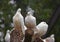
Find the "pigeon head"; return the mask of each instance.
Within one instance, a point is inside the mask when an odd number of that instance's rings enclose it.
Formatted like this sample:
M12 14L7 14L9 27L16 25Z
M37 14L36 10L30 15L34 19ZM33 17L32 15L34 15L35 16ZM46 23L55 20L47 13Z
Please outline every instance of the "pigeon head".
M29 15L33 15L34 11L35 10L32 10L26 13Z
M18 8L17 12L21 12L21 8Z
M41 22L41 24L46 24L46 22Z
M53 34L49 37L54 37L54 34Z
M29 15L32 13L30 12L26 13Z
M10 30L7 30L7 33L10 33Z

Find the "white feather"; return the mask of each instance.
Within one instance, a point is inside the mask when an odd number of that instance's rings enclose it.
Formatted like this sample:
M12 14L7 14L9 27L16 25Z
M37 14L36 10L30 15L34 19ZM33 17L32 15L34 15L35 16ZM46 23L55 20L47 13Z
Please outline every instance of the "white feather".
M46 22L42 22L40 23L35 27L38 29L37 33L41 36L45 35L47 31L48 27L48 24Z
M5 38L5 42L10 42L10 32L11 31L7 30Z

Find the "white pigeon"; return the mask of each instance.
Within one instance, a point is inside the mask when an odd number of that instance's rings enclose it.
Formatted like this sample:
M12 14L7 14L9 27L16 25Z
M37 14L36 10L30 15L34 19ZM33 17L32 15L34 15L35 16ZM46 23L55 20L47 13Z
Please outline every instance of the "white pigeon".
M45 42L55 42L54 34L51 35L51 36L44 39L42 40Z
M4 41L3 36L4 38L4 33L2 32L0 32L0 41L3 42Z
M5 42L10 42L10 30L7 30L5 38Z
M27 27L28 28L32 28L33 30L36 26L36 18L33 16L34 10L29 10L31 11L27 12L27 16L25 18L25 23Z
M19 29L22 29L23 34L25 34L25 32L24 28L25 30L24 25L24 18L21 13L21 8L19 8L16 13L13 17L14 28L15 26L17 29L18 26L22 27Z
M37 32L40 37L46 34L48 28L48 24L46 22L42 22L40 23L36 26Z

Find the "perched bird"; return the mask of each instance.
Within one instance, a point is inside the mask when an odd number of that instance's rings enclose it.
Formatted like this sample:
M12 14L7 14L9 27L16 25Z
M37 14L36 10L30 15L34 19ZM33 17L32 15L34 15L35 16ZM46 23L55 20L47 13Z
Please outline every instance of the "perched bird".
M36 18L33 16L34 10L31 10L27 12L27 16L25 18L25 23L27 27L27 28L31 28L32 29L36 27Z
M10 42L10 30L7 30L5 38L5 42Z
M21 13L21 9L19 8L16 13L13 17L13 20L14 26L17 30L17 28L22 30L22 31L24 35L24 18Z
M48 24L46 22L42 22L40 23L36 26L37 32L40 37L46 34L48 28Z
M24 39L25 32L26 26L24 24L24 18L21 13L21 9L19 8L16 13L13 17L13 21L14 27L11 31L11 35L10 33L11 37L10 42L22 42ZM13 38L12 39L12 37L13 37Z
M51 35L51 36L44 39L42 40L45 42L55 42L54 34Z
M4 41L3 36L4 38L4 33L2 32L0 32L0 41L3 42Z

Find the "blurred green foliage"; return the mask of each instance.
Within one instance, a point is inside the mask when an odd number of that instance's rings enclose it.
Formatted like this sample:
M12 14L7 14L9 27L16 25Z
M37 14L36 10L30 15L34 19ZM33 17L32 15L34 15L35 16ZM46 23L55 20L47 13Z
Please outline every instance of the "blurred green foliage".
M37 24L41 22L43 20L47 22L48 22L48 21L50 18L54 10L59 3L60 5L60 0L19 0L22 2L20 2L17 0L17 3L15 4L9 4L9 1L11 0L0 0L0 20L2 20L2 22L0 22L0 31L4 31L5 34L6 32L6 30L9 29L11 30L13 27L11 27L11 23L13 23L12 20L12 18L16 11L19 7L22 8L22 14L25 18L26 14L26 7L29 6L35 11L35 14L34 15L37 19ZM60 40L60 30L59 32L60 28L60 25L59 27L60 23L60 19L58 19L58 20L51 31L50 34L54 33L55 34L56 42L59 42ZM2 28L1 25L2 24L6 25ZM3 13L1 13L2 10Z

